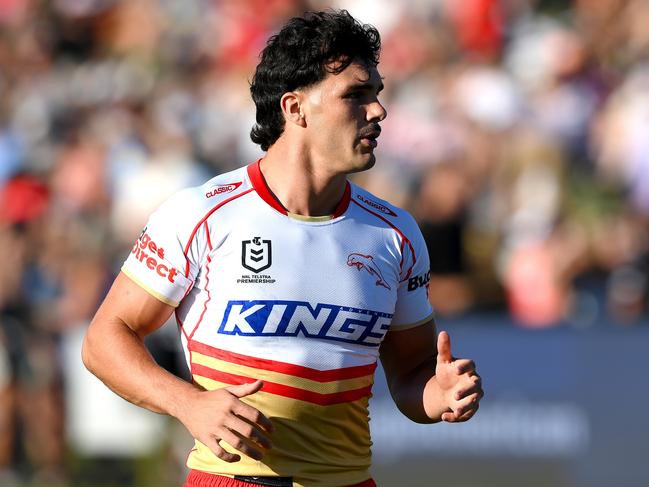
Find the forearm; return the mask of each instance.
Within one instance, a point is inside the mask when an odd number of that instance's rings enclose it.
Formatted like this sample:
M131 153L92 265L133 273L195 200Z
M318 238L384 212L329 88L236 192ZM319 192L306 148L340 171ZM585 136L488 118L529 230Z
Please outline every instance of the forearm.
M85 366L112 390L125 399L132 403L158 413L162 413L177 417L181 414L184 404L197 390L193 385L169 373L157 364L144 346L143 339L118 318L95 319L88 331L83 344L82 356Z
M411 420L421 423L434 423L439 421L460 422L470 419L476 412L483 394L480 377L475 370L475 365L472 360L454 358L451 353L450 339L447 332L439 332L436 347L434 341L435 327L421 326L413 329L388 334L381 347L381 358L392 396L400 410Z
M405 380L393 382L390 387L393 398L400 411L411 420L418 423L435 423L440 421L443 413L450 410L434 375L435 366L434 362L423 366Z
M219 458L227 462L239 461L242 453L260 461L266 449L272 446L269 436L273 429L271 421L258 410L242 402L240 398L256 393L264 384L260 381L232 386L212 391L204 391L185 381L176 377L157 365L145 347L141 336L116 317L101 319L101 309L89 329L84 342L82 354L85 366L116 393L131 402L155 412L167 414L176 417L187 429L192 436L207 446ZM232 453L219 444L223 440L241 453Z

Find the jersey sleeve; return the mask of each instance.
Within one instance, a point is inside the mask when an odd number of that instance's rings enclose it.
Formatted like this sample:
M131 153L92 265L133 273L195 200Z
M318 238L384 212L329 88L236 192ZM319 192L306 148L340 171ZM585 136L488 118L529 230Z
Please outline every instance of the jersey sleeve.
M183 223L184 219L179 214L183 206L181 199L176 195L165 202L151 215L144 229L135 243L121 269L123 273L154 297L167 304L176 307L192 286L194 279L189 270L196 267L190 265L189 257L184 248L187 237Z
M428 285L430 278L430 268L429 257L423 236L413 219L409 236L405 236L406 240L403 250L404 254L401 279L397 292L397 300L390 330L404 330L418 326L433 318L433 310L428 298Z

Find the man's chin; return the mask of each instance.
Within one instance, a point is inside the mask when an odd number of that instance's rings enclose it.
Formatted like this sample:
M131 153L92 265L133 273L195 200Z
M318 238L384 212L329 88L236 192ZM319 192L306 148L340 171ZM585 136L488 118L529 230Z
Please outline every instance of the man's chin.
M376 158L373 153L363 154L363 159L356 164L354 164L352 169L348 172L352 173L362 172L370 169L374 166L376 162Z
M371 154L371 155L366 164L363 170L367 170L372 168L375 164L376 162L376 158L374 154Z

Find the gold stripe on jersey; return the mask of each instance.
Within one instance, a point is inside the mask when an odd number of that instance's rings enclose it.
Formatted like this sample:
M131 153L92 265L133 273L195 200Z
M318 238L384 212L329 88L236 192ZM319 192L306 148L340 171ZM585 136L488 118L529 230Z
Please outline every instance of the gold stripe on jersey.
M191 452L187 464L189 468L225 475L241 475L264 476L270 475L293 476L296 486L321 487L335 485L353 485L369 478L368 470L370 465L370 439L367 412L369 397L364 397L355 401L324 406L260 391L250 396L244 397L242 401L263 412L273 423L275 430L272 435L273 448L267 451L261 463L242 454L239 462L227 463L215 456L208 447L197 441L195 450ZM208 391L229 386L231 384L216 381L194 374L194 381ZM224 448L232 452L237 452L224 442L220 442Z
M231 374L259 379L324 394L364 388L373 384L373 373L361 377L336 381L322 382L273 371L261 369L233 363L221 360L191 351L192 363L206 366L212 369Z

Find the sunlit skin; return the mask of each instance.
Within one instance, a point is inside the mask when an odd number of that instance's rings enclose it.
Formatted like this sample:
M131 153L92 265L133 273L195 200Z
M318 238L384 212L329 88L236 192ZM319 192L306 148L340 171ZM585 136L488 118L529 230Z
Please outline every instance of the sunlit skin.
M372 167L376 160L374 152L381 129L379 123L386 118L387 112L379 100L379 94L383 88L382 79L376 67L357 62L353 62L339 74L328 73L322 81L312 86L284 94L281 100L281 106L285 121L284 132L270 148L261 163L261 168L269 186L288 211L307 216L318 216L330 214L342 196L347 174L366 170Z
M346 174L366 170L372 167L376 161L374 150L377 144L376 138L380 132L379 122L385 119L387 112L377 97L383 88L383 83L376 67L367 67L358 63L353 63L338 75L329 75L319 84L312 88L305 90L305 100L303 108L307 123L305 136L312 149L310 153L311 158L315 163L328 167L331 172Z
M91 323L85 338L82 355L85 366L118 394L134 404L176 417L196 439L211 449L215 456L226 462L238 462L243 454L259 461L272 445L273 422L261 412L240 399L258 393L263 385L262 380L206 391L165 371L152 358L144 345L144 338L164 324L172 315L174 308L150 294L124 274L120 273ZM307 88L285 93L279 103L285 122L284 132L270 148L261 162L262 173L274 195L288 211L305 216L330 215L343 196L348 174L371 168L375 162L376 137L380 134L379 124L387 115L378 98L383 85L377 68L354 62L339 74L328 74L323 81ZM450 339L446 331L437 335L433 318L427 323L400 331L389 331L380 346L380 356L392 396L400 410L413 421L428 423L440 421L461 422L470 419L476 413L482 394L481 380L472 360L453 358ZM240 453L227 452L220 441L228 443Z

